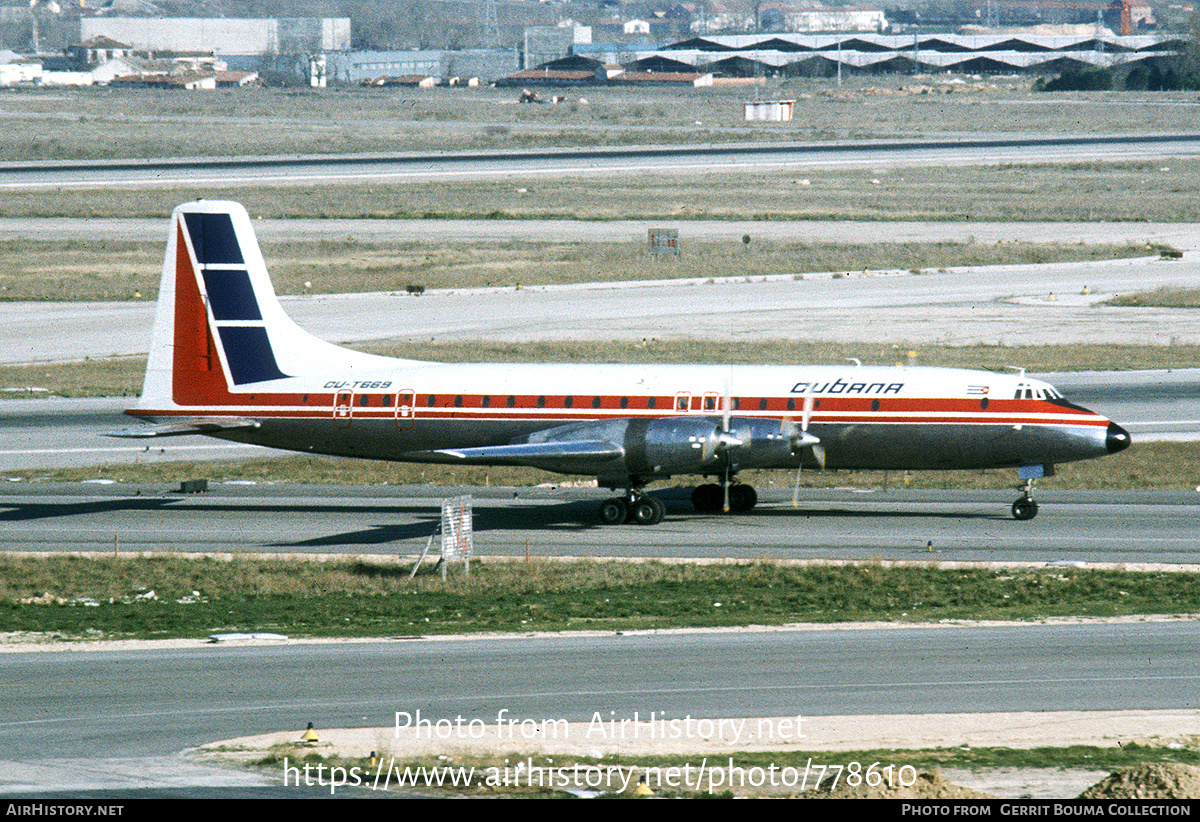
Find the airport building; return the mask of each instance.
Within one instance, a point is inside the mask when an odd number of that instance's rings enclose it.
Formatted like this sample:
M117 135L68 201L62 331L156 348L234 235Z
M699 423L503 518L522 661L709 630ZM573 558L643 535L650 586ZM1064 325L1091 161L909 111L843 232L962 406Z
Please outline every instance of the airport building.
M637 60L661 57L722 77L789 76L832 76L840 69L852 73L902 73L1035 74L1058 73L1067 68L1124 66L1148 59L1178 53L1185 43L1178 36L1156 35L1121 36L1112 34L1064 35L1008 34L939 34L917 35L776 33L748 35L716 35L690 38L652 51L637 52Z
M379 78L421 76L443 79L458 78L476 78L484 83L490 83L510 74L518 68L519 53L515 50L416 50L333 52L326 54L329 81L353 85L368 83Z
M188 53L210 52L224 59L231 68L258 69L266 58L350 50L351 22L349 18L189 18L149 17L86 17L79 20L81 42L103 37L123 43L138 52L164 51Z

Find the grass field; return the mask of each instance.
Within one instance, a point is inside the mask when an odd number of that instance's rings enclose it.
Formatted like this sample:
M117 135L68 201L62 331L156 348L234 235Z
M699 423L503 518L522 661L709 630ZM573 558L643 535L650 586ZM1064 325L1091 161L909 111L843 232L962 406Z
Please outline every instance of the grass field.
M715 271L726 277L888 269L915 270L965 266L1116 259L1151 254L1146 244L1127 245L935 243L876 243L860 245L760 241L747 248L740 242L690 242L679 259L655 260L646 254L642 243L576 242L429 243L414 241L389 246L348 240L337 242L264 243L263 248L277 292L284 295L402 291L415 284L427 288L460 288L710 277ZM59 301L156 300L164 241L53 242L30 240L0 240L0 301Z
M1121 307L1156 307L1179 308L1200 308L1200 289L1179 287L1166 287L1150 291L1118 296L1109 300L1104 304Z
M468 577L456 569L445 582L429 563L410 580L410 564L372 558L329 560L188 557L166 554L154 557L111 558L0 556L0 632L46 631L64 636L201 637L220 632L276 632L299 636L390 636L488 631L607 630L886 620L908 622L977 619L1028 620L1059 616L1200 613L1200 589L1191 573L1103 571L1070 568L951 570L877 562L832 566L794 566L766 561L703 566L687 563L475 560Z
M1031 134L1079 133L1083 125L1092 133L1133 131L1194 132L1200 120L1189 93L1030 93L1030 81L1008 77L949 86L945 78L850 78L842 85L824 78L771 80L760 90L742 88L678 89L574 89L564 105L518 105L519 89L247 89L188 94L144 89L4 89L1 99L9 125L0 135L0 160L106 159L116 157L216 156L472 149L517 149L530 147L923 137L987 132ZM767 99L796 99L795 118L787 123L747 123L743 118L743 101L760 95Z
M1148 159L1056 164L1013 164L957 167L859 168L661 175L506 178L499 180L390 183L385 181L316 186L228 187L182 187L118 190L6 191L0 201L0 217L168 217L174 205L198 198L240 200L254 218L304 217L452 217L508 219L619 219L904 220L1189 222L1195 220L1195 181L1200 175L1200 159L1183 158L1166 161Z

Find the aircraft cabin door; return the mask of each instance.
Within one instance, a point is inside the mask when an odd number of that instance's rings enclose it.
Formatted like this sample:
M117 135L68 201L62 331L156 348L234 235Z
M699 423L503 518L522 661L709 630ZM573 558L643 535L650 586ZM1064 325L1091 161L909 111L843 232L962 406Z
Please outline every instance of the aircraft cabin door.
M335 392L332 413L337 427L342 429L349 428L351 424L353 411L353 400L354 392L349 389L342 389Z
M396 393L395 422L396 427L401 430L412 430L415 423L415 392L410 389L404 389Z

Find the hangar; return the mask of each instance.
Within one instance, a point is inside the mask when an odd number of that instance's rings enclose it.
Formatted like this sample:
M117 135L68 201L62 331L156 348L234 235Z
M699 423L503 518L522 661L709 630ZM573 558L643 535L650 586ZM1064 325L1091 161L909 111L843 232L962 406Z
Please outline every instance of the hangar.
M830 76L840 69L853 73L938 73L1039 74L1060 72L1066 67L1119 67L1179 52L1185 43L1177 36L1153 35L1106 35L968 34L890 35L857 33L837 34L775 33L752 35L716 35L690 38L653 51L637 52L639 62L661 57L691 66L694 70L738 77L771 76Z

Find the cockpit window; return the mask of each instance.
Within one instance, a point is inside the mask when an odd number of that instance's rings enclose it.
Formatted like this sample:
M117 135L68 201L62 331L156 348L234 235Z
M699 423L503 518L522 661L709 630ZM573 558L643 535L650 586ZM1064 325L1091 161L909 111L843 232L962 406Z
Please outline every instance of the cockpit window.
M1014 395L1014 399L1034 399L1046 401L1064 401L1063 395L1052 386L1044 384L1036 387L1026 383L1019 383L1016 388Z

